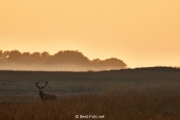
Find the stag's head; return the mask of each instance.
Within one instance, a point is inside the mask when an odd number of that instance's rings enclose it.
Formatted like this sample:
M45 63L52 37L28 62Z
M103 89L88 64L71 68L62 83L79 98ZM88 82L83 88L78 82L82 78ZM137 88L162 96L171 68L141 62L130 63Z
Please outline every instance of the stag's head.
M47 86L48 82L45 82L45 85L39 86L39 82L36 82L35 84L38 89L41 90Z

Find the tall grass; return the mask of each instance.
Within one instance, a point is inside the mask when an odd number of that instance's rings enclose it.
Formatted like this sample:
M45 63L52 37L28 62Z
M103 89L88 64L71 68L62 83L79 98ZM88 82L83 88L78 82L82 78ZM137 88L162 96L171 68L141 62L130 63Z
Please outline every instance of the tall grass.
M12 102L1 102L0 107L0 119L3 120L68 120L77 119L74 115L104 115L104 119L111 120L176 120L180 119L180 91L172 90L168 90L164 91L160 90L156 92L152 91L141 92L139 91L112 91L104 93L96 94L91 94L71 95L59 96L57 100L49 102L43 102L35 95L31 102ZM27 96L17 96L17 98L12 99L27 99Z

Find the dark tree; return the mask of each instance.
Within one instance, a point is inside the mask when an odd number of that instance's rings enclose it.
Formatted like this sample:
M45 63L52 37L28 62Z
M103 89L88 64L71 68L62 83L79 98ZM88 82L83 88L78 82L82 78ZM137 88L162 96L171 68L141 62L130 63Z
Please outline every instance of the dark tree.
M21 52L17 51L18 50L14 50L9 53L9 57L7 59L8 62L19 62L21 59Z
M113 68L123 68L128 66L122 61L116 58L109 58L111 59L107 59L103 61L102 60L102 65L106 67Z
M39 62L40 58L40 54L41 55L39 52L35 52L31 54L30 57L30 61L34 63Z
M32 70L36 69L47 70L53 69L51 70L75 70L79 68L79 70L104 70L117 69L126 68L127 66L123 61L116 58L110 58L105 60L95 59L91 61L79 51L68 51L70 50L64 51L60 51L57 53L53 55L51 55L47 52L46 51L41 53L37 52L32 53L32 54L28 52L24 52L22 53L16 50L10 51L4 51L0 50L0 62L1 64L0 69L10 69L8 68L17 69L28 69ZM11 66L13 65L14 67Z
M23 51L22 56L21 58L23 63L30 63L30 57L32 55L28 52L24 52Z
M41 53L40 58L43 62L44 61L48 60L51 56L48 52L44 51L45 52Z
M10 52L8 51L4 51L2 54L1 58L3 62L7 62L7 58L9 57Z
M71 63L72 64L86 65L90 63L88 62L90 62L88 58L84 56L81 52L75 51L61 51L57 53L53 56L52 56L50 61L52 62L50 63L54 63L57 64L55 63L65 64L63 63L67 64Z
M3 52L4 51L0 50L0 62L2 62L2 56Z

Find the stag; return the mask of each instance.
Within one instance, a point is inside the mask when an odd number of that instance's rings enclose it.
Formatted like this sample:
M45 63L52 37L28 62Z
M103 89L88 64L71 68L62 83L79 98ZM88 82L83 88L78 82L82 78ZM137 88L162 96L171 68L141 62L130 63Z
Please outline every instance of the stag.
M57 99L57 96L56 95L48 94L45 93L41 90L47 86L48 82L46 82L46 84L41 86L40 87L38 82L35 83L36 86L39 90L39 95L42 101L51 101Z

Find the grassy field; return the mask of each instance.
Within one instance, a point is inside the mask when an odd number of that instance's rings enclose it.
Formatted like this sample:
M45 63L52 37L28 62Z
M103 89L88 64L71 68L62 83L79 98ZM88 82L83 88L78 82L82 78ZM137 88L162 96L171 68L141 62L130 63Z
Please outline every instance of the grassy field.
M0 71L0 120L61 120L96 119L119 120L180 120L180 69L162 68L152 68L141 69L112 71L92 72L49 72L15 71ZM40 100L38 90L35 86L36 81L42 82L48 81L49 83L43 91L47 93L51 93L58 96L57 100L49 102L43 102ZM79 118L81 117L89 117L87 118Z

